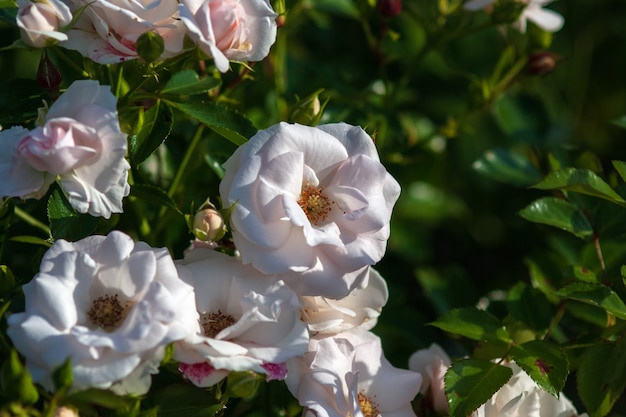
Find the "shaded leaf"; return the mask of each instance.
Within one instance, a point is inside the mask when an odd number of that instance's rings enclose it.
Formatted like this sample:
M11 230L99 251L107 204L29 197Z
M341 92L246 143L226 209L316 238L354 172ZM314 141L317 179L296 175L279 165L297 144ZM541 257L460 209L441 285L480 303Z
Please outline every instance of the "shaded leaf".
M166 104L160 101L158 101L144 113L141 129L137 135L133 135L129 137L129 155L134 165L138 165L153 153L167 138L170 135L173 123L173 117L171 108Z
M626 162L615 160L613 160L612 163L614 167L624 182L625 180L626 182Z
M181 215L182 213L172 198L163 190L155 186L146 184L135 184L131 189L131 196L150 202L159 206L164 206L174 210Z
M9 355L4 362L0 374L0 381L2 388L0 391L0 398L3 397L12 401L20 401L25 404L34 404L39 399L39 394L33 382L30 374L20 360L17 351L12 348Z
M612 121L613 124L625 129L626 129L626 115L624 115L619 118Z
M485 360L464 359L460 361L453 363L446 373L444 379L446 395L450 406L450 417L467 417L481 405L491 398L512 376L512 369L506 366L496 364Z
M557 398L563 389L569 370L568 358L558 346L548 342L540 340L535 340L524 343L520 345L514 345L511 349L511 354L516 363L542 388Z
M599 283L583 282L576 282L563 287L555 293L559 296L577 300L600 307L618 318L626 320L626 306L618 294L605 285Z
M200 79L195 71L190 69L187 69L174 74L168 81L159 94L164 97L173 98L173 96L202 94L220 86L221 84L221 80L211 77L205 77Z
M233 109L211 101L206 99L181 102L168 100L168 103L179 110L203 123L220 135L237 145L241 145L257 132L257 130L249 119Z
M509 312L513 317L525 323L531 328L536 331L544 331L549 327L552 315L552 308L546 296L538 289L532 287L523 282L519 282L507 292L506 306Z
M580 209L574 204L565 200L553 197L543 197L533 202L518 213L520 216L529 221L553 226L569 232L580 238L585 238L593 235L593 230L591 225Z
M488 151L480 158L474 162L472 166L474 170L494 180L518 186L529 186L536 183L541 180L542 176L541 172L527 159L518 153L503 149L494 149Z
M587 349L583 355L577 373L577 386L579 395L587 411L591 417L602 417L608 414L626 387L626 347L621 339L616 342L601 342Z
M557 189L567 191L571 191L589 195L605 199L614 203L626 205L626 201L618 194L602 179L593 172L585 169L565 168L560 170L551 172L539 183L533 186L533 188L548 190L553 190Z
M490 313L473 307L468 307L451 310L430 324L443 330L452 333L464 336L474 340L485 341L494 340L509 342L510 340L502 322Z
M214 395L204 390L188 384L170 384L165 388L157 392L152 398L159 408L159 416L172 416L170 417L184 416L211 417L215 415L224 408L224 404L216 399Z
M88 214L81 214L76 212L71 206L62 192L56 187L49 198L47 208L50 225L51 234L54 240L62 239L73 241L79 240L93 233L100 223L100 218L93 217Z

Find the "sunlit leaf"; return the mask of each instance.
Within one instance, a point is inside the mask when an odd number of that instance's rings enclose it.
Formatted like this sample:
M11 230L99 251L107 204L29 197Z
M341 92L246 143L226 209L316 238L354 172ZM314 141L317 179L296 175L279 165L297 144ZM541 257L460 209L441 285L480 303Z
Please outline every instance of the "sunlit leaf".
M614 167L624 182L625 180L626 182L626 162L615 160L613 160L612 163Z
M143 123L141 129L137 135L132 135L129 139L129 154L132 161L135 165L139 164L152 154L167 138L170 134L173 123L173 117L171 109L168 105L160 101L156 101L156 103L145 112L143 118Z
M508 367L484 360L465 359L460 361L453 363L446 373L444 379L446 393L450 407L450 417L467 417L481 405L491 398L512 376L512 369Z
M565 168L560 170L551 172L539 183L533 186L533 188L548 190L556 190L571 191L589 195L605 199L618 204L626 205L626 201L618 194L601 178L592 171L584 169L569 168Z
M586 238L593 235L593 230L591 225L580 209L574 204L568 201L554 197L543 197L535 201L520 211L519 215L529 221L553 226L568 231L581 238Z
M508 342L510 340L506 331L501 321L491 314L483 310L471 307L451 310L430 324L443 330L452 333L464 336L474 340L498 340Z
M520 345L514 345L511 349L511 354L516 363L542 388L557 398L564 387L569 370L569 366L567 357L559 347L549 342L538 340L524 343Z
M573 299L597 306L602 308L608 312L621 319L626 320L626 306L618 294L605 285L599 283L583 282L576 282L563 287L555 293L562 297Z
M200 79L195 71L190 69L187 69L174 74L168 81L159 94L160 96L174 98L171 96L190 95L195 95L205 93L220 86L221 82L219 79L207 76Z
M203 123L220 135L237 145L241 145L257 132L257 130L249 119L233 109L211 101L206 99L180 102L168 100L168 103L179 110Z

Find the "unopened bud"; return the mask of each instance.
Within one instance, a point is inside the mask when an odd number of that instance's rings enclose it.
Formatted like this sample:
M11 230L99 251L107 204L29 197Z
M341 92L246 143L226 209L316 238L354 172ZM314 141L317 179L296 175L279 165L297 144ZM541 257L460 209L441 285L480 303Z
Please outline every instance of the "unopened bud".
M301 124L312 126L316 126L321 118L326 102L323 106L320 102L319 95L324 89L321 89L302 99L299 99L292 109L290 115L290 121Z
M137 40L136 45L136 49L139 56L147 62L150 63L156 61L161 55L164 51L164 41L162 37L157 33L151 31L147 31L140 36Z
M376 8L380 15L387 18L396 17L401 13L402 9L402 0L377 0Z
M46 51L44 49L40 60L36 77L36 80L40 88L41 88L50 94L54 98L58 97L59 93L59 89L62 79L62 75L54 63L50 59Z
M553 71L559 63L560 59L560 55L545 51L530 54L526 68L529 74L534 75L544 75L549 73Z
M199 240L206 241L213 241L218 240L223 237L226 231L224 219L222 215L216 210L212 208L208 208L200 211L195 215L193 225L193 233Z

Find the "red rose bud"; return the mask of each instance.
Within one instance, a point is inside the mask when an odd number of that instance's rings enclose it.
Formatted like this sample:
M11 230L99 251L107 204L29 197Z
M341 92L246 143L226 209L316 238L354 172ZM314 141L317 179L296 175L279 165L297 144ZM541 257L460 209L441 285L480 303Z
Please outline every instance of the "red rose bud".
M549 52L545 51L541 51L530 54L526 68L528 73L532 75L544 75L549 73L553 71L559 63L561 59L559 55Z
M402 0L378 0L376 6L377 10L381 16L389 18L398 16L402 10Z
M58 96L59 86L62 80L62 75L54 63L50 59L45 49L42 54L37 73L36 80L40 88L41 88L47 92L52 96Z

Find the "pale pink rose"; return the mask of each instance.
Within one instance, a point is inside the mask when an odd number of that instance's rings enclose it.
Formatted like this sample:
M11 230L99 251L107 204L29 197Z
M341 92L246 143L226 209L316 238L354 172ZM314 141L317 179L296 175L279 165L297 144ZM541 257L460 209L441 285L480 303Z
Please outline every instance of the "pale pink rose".
M197 319L193 289L179 278L173 261L166 248L154 249L142 242L136 243L124 233L115 231L106 236L91 236L73 243L58 239L44 256L38 274L24 287L25 311L8 316L8 334L18 350L26 359L26 366L36 383L41 383L48 391L54 391L52 376L55 369L70 358L73 375L73 388L77 390L92 388L111 389L120 394L141 395L149 390L152 374L157 373L167 345L194 332Z
M569 399L562 392L557 398L541 388L514 362L507 365L513 369L513 377L484 404L479 407L472 415L472 417L572 417L578 416L577 411Z
M219 187L223 205L233 205L230 220L235 244L240 253L242 261L268 274L288 274L283 278L299 295L343 298L353 289L367 285L368 266L378 262L384 254L389 233L389 224L392 208L400 194L400 186L381 163L374 142L362 128L342 123L312 127L295 124L280 123L258 133L238 149L224 165L225 175Z
M273 10L268 0L182 0L179 7L181 19L189 31L188 35L198 46L205 53L214 59L215 64L219 71L226 72L229 67L229 61L260 61L268 55L271 45L275 42L277 26L275 22L277 15Z
M66 4L59 0L45 0L34 2L27 0L18 0L18 11L16 19L17 26L19 27L22 41L27 45L40 48L53 45L57 42L67 40L68 36L64 33L59 31L60 27L67 25L72 21L72 14Z
M164 51L160 59L172 57L182 52L185 32L183 24L178 18L178 2L174 0L134 0L130 1L120 0L70 0L72 11L87 6L76 25L68 33L69 39L60 45L66 48L79 51L82 55L102 64L111 64L138 58L136 43L139 36L149 31L159 34L164 39Z
M420 389L421 377L419 373L393 367L383 355L380 339L372 333L363 331L352 331L322 338L312 338L307 354L287 361L288 372L285 380L287 387L305 409L302 415L306 417L344 417L348 416L361 417L416 417L410 404Z
M531 21L544 30L550 32L555 32L561 29L564 24L564 20L561 15L549 9L543 7L555 0L521 0L519 1L526 4L517 22L512 25L524 34L527 26L527 20ZM493 4L496 0L469 0L464 5L464 9L473 11L485 8Z
M250 370L267 375L270 380L282 376L282 365L285 361L306 351L309 339L306 324L300 320L300 303L296 294L275 276L264 275L250 266L243 265L240 260L207 248L196 248L187 252L184 259L176 262L179 276L195 288L197 309L200 316L196 332L185 339L176 343L174 358L182 363L179 370L196 385L206 387L217 383L232 371L245 371Z
M387 285L383 277L375 269L369 268L369 276L366 288L357 288L353 290L346 296L336 300L318 296L314 297L306 296L300 297L302 304L302 317L307 324L312 334L336 334L357 327L368 330L374 327L381 312L388 299L388 292Z
M409 369L419 373L422 375L423 380L420 392L425 398L428 405L440 415L447 415L450 411L445 393L444 380L444 376L451 364L450 358L444 350L438 345L433 343L428 349L421 349L412 354L409 360Z
M9 131L0 133L0 176L9 180L0 182L0 196L15 196L23 198L40 198L55 179L59 182L72 207L79 212L109 218L112 213L122 212L122 200L131 191L127 181L129 165L125 158L127 146L126 135L120 129L116 107L117 101L108 86L100 86L97 81L81 80L73 83L49 109L43 120L43 125L30 131L14 128Z

